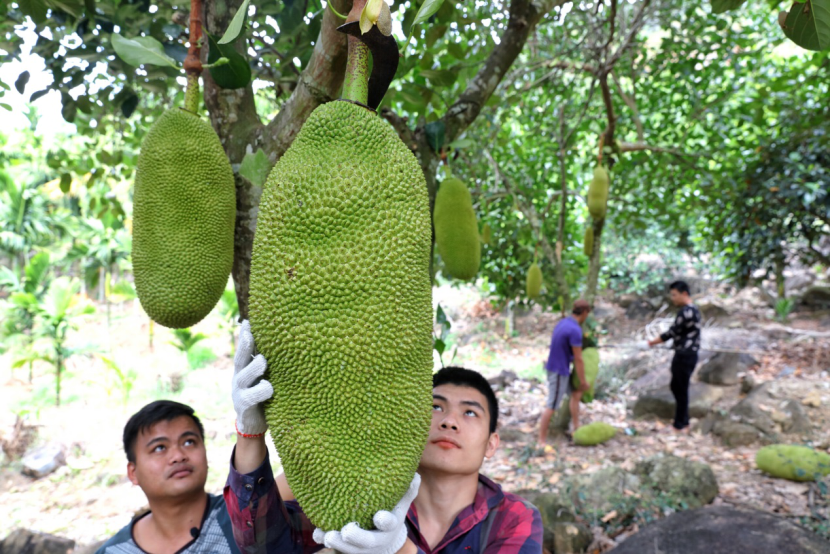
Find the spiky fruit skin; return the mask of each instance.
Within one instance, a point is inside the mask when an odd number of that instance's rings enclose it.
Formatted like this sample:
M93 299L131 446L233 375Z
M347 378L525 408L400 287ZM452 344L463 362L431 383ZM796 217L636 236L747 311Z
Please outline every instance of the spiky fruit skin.
M489 245L491 241L491 228L489 224L485 224L482 228L481 235L481 242L486 245Z
M225 289L233 262L236 203L234 177L229 161L213 128L198 116L182 109L174 108L162 114L147 133L138 159L133 202L133 226L132 259L136 291L144 311L157 323L170 328L186 328L202 320L214 307Z
M805 446L777 444L763 447L756 454L756 464L759 469L772 476L795 481L818 481L824 476L830 474L830 454L814 450Z
M609 191L609 175L603 166L595 166L593 173L593 178L589 186L587 201L590 214L596 220L602 220L606 217L608 195Z
M470 280L476 276L480 267L481 248L476 217L472 204L472 198L465 184L459 179L452 177L441 182L436 196L433 216L436 244L445 268L451 277L462 280Z
M338 100L316 108L268 178L261 202L253 248L250 284L250 320L256 346L268 361L267 377L276 393L265 405L266 419L291 488L311 522L328 532L355 520L365 528L373 528L372 516L379 510L391 510L405 493L417 468L428 435L432 414L432 310L430 273L431 230L426 183L417 161L387 123L363 107Z
M588 226L585 232L583 250L585 255L589 257L593 254L594 234L593 227Z
M538 297L541 291L542 281L542 273L538 264L534 262L529 269L526 278L526 294L529 299L534 299Z
M583 344L583 359L585 375L586 379L590 385L590 389L581 396L581 402L586 404L592 402L594 395L594 387L599 370L599 364L600 360L599 351L596 347L590 346ZM580 379L575 371L571 375L572 385L576 390L580 385Z
M582 446L594 446L606 442L611 439L616 435L616 428L604 422L596 422L582 426L573 433L573 439L575 444Z

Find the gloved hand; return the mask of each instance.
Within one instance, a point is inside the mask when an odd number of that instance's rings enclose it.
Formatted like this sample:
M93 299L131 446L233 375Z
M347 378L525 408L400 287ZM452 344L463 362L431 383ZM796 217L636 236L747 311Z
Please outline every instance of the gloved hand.
M640 340L642 341L637 341L636 346L637 350L647 350L651 348L651 347L650 343L646 340Z
M315 529L313 537L316 542L343 554L394 554L402 548L407 538L406 518L410 505L417 495L421 480L420 475L416 472L409 488L402 498L391 512L383 510L379 511L374 515L373 520L376 530L362 530L356 522L348 523L339 531L333 531L325 532L319 528Z
M247 435L256 435L264 433L267 429L262 403L273 395L273 386L266 380L261 380L255 384L256 380L263 375L267 367L267 362L261 354L252 358L254 346L254 340L248 320L244 320L241 325L237 349L234 360L234 373L232 383L232 399L236 414L236 424L238 432Z

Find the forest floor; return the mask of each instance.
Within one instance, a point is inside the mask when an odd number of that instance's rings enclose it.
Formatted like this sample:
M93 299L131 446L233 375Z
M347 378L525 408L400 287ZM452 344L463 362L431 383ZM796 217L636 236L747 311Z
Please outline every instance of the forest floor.
M0 538L20 527L66 536L83 546L109 537L129 521L133 513L147 506L142 492L128 481L120 433L128 417L146 403L159 398L172 398L193 406L205 425L209 466L208 491L219 494L226 478L228 460L234 440L233 413L229 390L232 368L230 336L214 313L193 329L209 336L199 344L205 367L189 370L186 356L171 345L172 332L156 325L151 349L147 319L138 306L130 302L114 306L109 326L102 310L85 320L70 337L72 345L101 353L72 357L62 378L61 407L54 406L55 380L50 366L36 363L31 385L26 367L11 371L9 355L0 358L0 439L22 451L46 443L59 443L66 448L66 465L38 480L22 475L20 462L0 453ZM715 502L754 507L801 521L816 513L819 494L813 486L768 478L754 468L754 455L760 445L728 449L717 437L702 434L697 420L690 435L664 433L665 422L635 420L630 411L637 394L635 379L625 376L657 374L669 366L669 351L640 352L627 348L602 349L602 372L609 373L606 393L583 408L583 423L602 420L619 428L618 437L604 445L584 449L557 439L542 453L534 447L539 415L544 402L543 371L551 332L560 315L534 309L517 311L512 336L505 336L505 313L494 310L474 288L437 287L434 300L441 303L453 325L443 362L471 367L492 378L507 369L519 377L498 393L501 402L500 429L505 437L497 454L481 470L509 490L531 489L555 491L569 475L592 473L610 464L630 468L638 461L662 452L710 464L721 488ZM754 377L760 382L773 381L791 397L804 398L811 392L816 400L805 409L815 429L809 441L815 448L830 450L830 340L798 334L830 329L827 313L793 314L786 326L773 322L771 312L748 290L732 297L717 295L715 299L731 314L708 326L705 335L716 347L764 351ZM600 301L596 315L604 330L601 344L631 344L653 318L628 319L621 307ZM716 405L726 410L740 399L734 387ZM110 358L126 376L133 372L134 378L124 380L98 356ZM14 431L17 416L24 416L24 432ZM623 535L636 531L635 523L618 531ZM277 459L269 438L272 459Z

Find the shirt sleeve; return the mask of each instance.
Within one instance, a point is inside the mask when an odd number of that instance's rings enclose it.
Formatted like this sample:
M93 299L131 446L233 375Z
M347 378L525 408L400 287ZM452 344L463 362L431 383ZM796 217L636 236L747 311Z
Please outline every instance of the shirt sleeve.
M229 476L223 492L233 530L234 539L243 554L311 554L324 548L313 541L314 526L304 513L296 501L283 502L279 494L271 467L268 454L259 468L248 474L239 474L233 464L235 448L231 458Z
M570 341L571 347L582 347L583 341L583 335L581 327L577 327L572 330Z
M494 540L489 541L482 554L541 554L543 550L543 527L540 513L535 507L530 508L520 503L515 503L510 506L510 513L504 520Z

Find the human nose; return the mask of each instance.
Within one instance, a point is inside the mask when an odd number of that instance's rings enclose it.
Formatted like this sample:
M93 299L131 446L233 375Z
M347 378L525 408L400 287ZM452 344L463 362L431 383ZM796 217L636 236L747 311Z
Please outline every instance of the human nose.
M457 421L452 413L448 413L440 423L440 428L443 430L451 430L456 431L458 430Z

